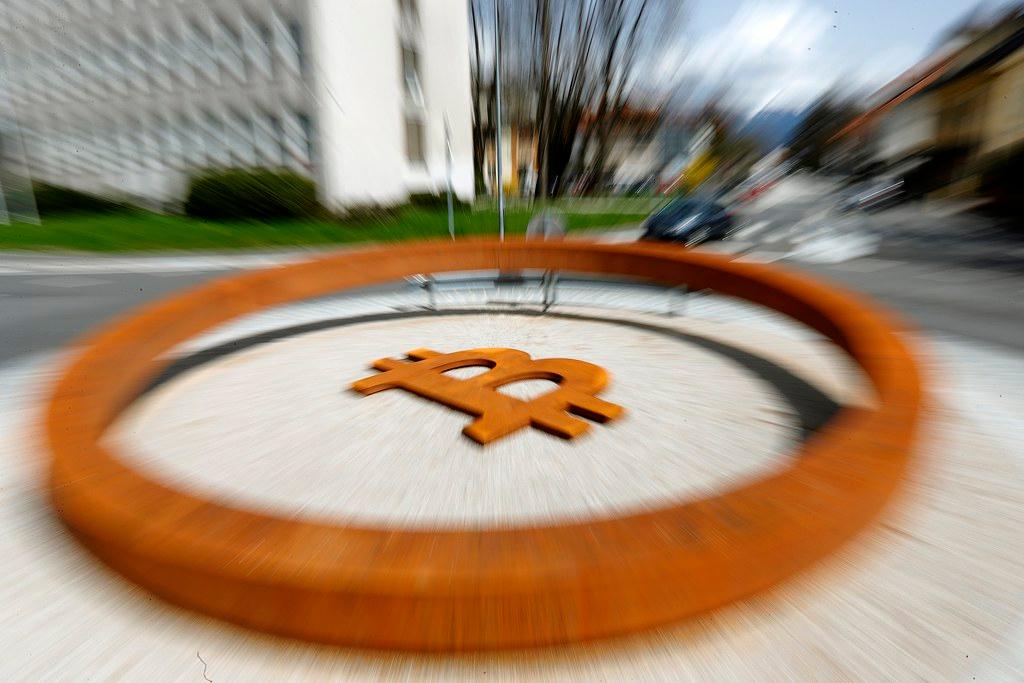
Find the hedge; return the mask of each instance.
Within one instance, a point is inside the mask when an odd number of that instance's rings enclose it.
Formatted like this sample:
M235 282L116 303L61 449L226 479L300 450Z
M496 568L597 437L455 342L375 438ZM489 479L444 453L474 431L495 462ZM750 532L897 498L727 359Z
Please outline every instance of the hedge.
M106 213L122 210L126 208L124 204L97 196L77 191L69 188L39 183L33 183L33 191L37 212L41 216L76 213Z
M321 216L323 210L317 199L315 186L312 181L289 171L254 169L226 169L205 171L191 180L184 208L186 214L192 217L214 220L297 218Z

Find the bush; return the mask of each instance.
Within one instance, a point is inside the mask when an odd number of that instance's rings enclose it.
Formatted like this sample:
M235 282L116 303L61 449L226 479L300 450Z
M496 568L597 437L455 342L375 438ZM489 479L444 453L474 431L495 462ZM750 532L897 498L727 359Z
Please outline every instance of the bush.
M415 208L432 209L447 209L447 194L419 193L414 193L409 195L408 203ZM453 209L458 210L469 207L467 203L453 196Z
M37 213L42 216L71 213L107 213L122 210L126 208L124 204L114 201L68 188L38 183L33 183L33 190Z
M342 221L346 223L365 224L386 223L394 219L399 215L400 207L396 206L384 205L369 203L368 204L354 205L347 206L344 210L344 214Z
M193 178L190 185L184 207L185 213L192 217L215 220L296 218L319 217L324 213L316 197L316 189L313 182L292 172L260 169L227 169L207 171Z
M446 197L439 194L427 193L413 193L409 195L408 202L412 206L420 208L439 208L443 206L447 206L447 202Z

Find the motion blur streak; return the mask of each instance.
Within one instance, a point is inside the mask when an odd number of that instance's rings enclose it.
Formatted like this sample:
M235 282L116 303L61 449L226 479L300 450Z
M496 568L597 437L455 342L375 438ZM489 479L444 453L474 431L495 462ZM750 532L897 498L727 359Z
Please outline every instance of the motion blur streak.
M1024 403L1024 3L1019 0L114 0L0 0L0 557L7 580L0 589L0 680L722 680L1024 680L1024 476L1021 471ZM906 471L878 517L825 514L856 486L879 502L884 489L857 458L840 461L847 487L823 484L819 444L891 399L842 349L853 343L870 367L900 374L844 302L879 312L919 365L927 392ZM64 444L97 439L118 458L53 490L41 416L70 360L147 303L160 310L149 334L93 370L56 405ZM501 230L506 243L559 254L558 260L534 265L508 258L398 274L397 252L425 247L449 259ZM760 288L756 304L730 297L746 270L790 271L837 292L815 315ZM448 354L476 350L475 367L443 367L429 383L362 396L350 387L383 365L423 362L426 349ZM549 644L545 649L431 655L324 648L229 626L163 602L141 588L269 632L363 645L445 650ZM221 526L213 510L352 529L352 547L274 535L271 526ZM572 268L600 249L662 257L675 264L649 277ZM257 587L263 572L310 580L272 605L214 582L219 567ZM622 531L608 520L650 515L671 505L699 509L725 526L675 519L645 533ZM280 276L302 261L329 257L328 276L361 288L313 291ZM730 496L761 482L789 482L806 496L738 508ZM86 530L63 501L128 469L154 485L74 500ZM710 571L654 560L673 543L727 559ZM551 361L505 383L491 353L500 348ZM260 285L219 284L207 314L187 315L181 297L231 274ZM576 362L602 379L562 408L563 370ZM97 543L122 515L134 515L161 532ZM525 529L560 529L603 529L513 543ZM845 546L805 554L812 527ZM454 556L502 579L474 593L473 573ZM892 418L858 452L882 453ZM70 449L64 474L85 466L88 449ZM180 342L135 368L165 334ZM124 388L106 424L95 421L116 387ZM452 557L434 534L470 540ZM303 592L311 586L344 584L340 596ZM692 279L702 259L727 266ZM522 601L542 576L544 600ZM195 581L183 587L173 577L186 565ZM229 561L215 554L222 547L245 548ZM795 570L778 572L778 546ZM231 310L250 313L209 328ZM435 563L417 575L413 558Z

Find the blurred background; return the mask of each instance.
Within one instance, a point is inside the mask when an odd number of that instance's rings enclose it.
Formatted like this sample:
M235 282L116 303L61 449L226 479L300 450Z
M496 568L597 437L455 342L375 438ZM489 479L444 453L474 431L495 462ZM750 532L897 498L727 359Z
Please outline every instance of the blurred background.
M236 680L337 677L343 680L478 678L489 670L513 678L604 680L756 679L945 680L1024 680L1021 438L1024 426L1024 4L1012 1L914 0L0 0L0 509L1 603L0 638L16 655L0 663L0 679L138 678L217 677L233 661ZM230 272L290 263L320 252L408 239L523 236L624 243L645 240L803 270L875 299L910 322L935 403L921 448L926 465L908 479L906 515L874 528L873 567L845 557L827 580L816 574L777 596L680 632L621 656L587 650L560 659L420 660L306 651L203 622L132 595L79 548L42 499L29 430L72 340L136 306ZM489 523L546 490L552 509L595 514L639 501L622 493L663 482L713 491L760 462L744 439L765 438L765 462L783 462L808 431L793 417L801 408L831 411L862 399L856 374L829 356L836 349L776 314L710 295L616 281L493 272L435 278L430 275L264 313L204 342L242 359L220 392L188 396L129 435L154 444L169 472L193 484L213 477L230 492L291 504L299 515L311 492L347 515L377 506L382 520L422 514L428 498L452 515L471 505ZM508 346L600 359L631 418L588 435L606 450L587 466L565 443L532 433L489 462L457 438L465 416L392 398L392 431L377 430L380 407L339 390L372 360L435 344ZM795 407L755 375L723 383L739 357L771 376L821 389ZM244 349L283 338L287 343L253 366ZM405 446L431 452L416 468L389 456ZM215 384L227 365L216 355L197 375ZM523 477L489 498L483 485L510 473ZM634 322L634 338L607 331L607 317ZM653 328L672 328L671 349L644 336ZM656 448L685 462L667 459L653 477L650 457ZM338 443L366 460L358 468L336 455ZM599 332L584 332L573 307L587 310ZM194 384L169 382L162 392L188 392ZM355 431L338 416L365 415ZM715 655L693 657L693 642Z
M1019 279L1024 249L1018 181L1024 137L1024 14L1019 3L909 2L679 2L663 0L448 0L339 3L308 0L219 0L215 2L4 0L0 7L0 247L13 274L40 266L40 253L228 252L281 250L411 238L524 233L535 218L582 236L609 241L657 239L764 261L791 260L887 299L921 322L1019 347Z
M513 214L537 201L581 200L566 209L602 206L610 213L643 215L663 197L693 194L739 206L800 170L823 182L815 191L842 208L881 209L911 202L958 202L1015 224L1021 208L1012 180L1019 166L1024 113L1021 97L1021 6L990 2L969 9L959 0L896 3L592 1L584 0L450 0L343 3L292 0L193 2L85 0L75 2L7 0L0 7L0 153L2 161L0 221L31 224L66 212L133 211L136 222L168 215L218 220L312 218L348 224L387 219L410 206L445 205L449 188L459 211L488 209L499 189L508 196ZM5 231L4 245L58 247L61 235L24 227ZM180 247L198 238L180 223Z

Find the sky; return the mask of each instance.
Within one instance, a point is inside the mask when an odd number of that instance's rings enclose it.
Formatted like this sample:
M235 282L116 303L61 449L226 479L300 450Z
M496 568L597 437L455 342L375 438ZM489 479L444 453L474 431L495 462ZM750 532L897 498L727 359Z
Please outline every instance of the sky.
M703 92L726 86L733 110L751 115L762 109L802 109L837 82L845 90L868 93L878 88L930 53L941 33L978 3L970 0L688 0L685 37L677 49L669 51L660 67L662 80L699 85ZM991 8L1005 7L1013 2L996 0L985 4Z

